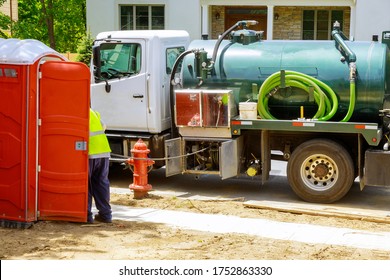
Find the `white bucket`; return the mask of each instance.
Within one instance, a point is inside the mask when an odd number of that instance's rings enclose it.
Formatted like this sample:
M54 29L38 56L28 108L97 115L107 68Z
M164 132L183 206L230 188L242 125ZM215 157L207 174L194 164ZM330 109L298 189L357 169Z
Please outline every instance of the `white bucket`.
M239 109L240 119L257 119L257 103L255 102L240 102L239 105Z

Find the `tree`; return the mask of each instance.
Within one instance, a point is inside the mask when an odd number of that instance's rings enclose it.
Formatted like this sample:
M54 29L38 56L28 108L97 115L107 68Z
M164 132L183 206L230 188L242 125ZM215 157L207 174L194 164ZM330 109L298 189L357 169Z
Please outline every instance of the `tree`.
M77 53L78 51L77 61L82 62L89 66L92 54L92 51L93 39L91 36L90 32L88 32L84 38L81 41L78 48Z
M39 0L18 0L18 15L19 19L15 26L14 31L15 37L22 39L35 39L43 42L47 44L48 42L47 32L47 28L42 19L40 3Z
M76 52L79 44L86 33L86 0L18 0L19 10L19 19L14 29L16 37L23 39L32 38L43 42L59 52Z
M55 9L63 11L62 13L54 14L56 15L54 24L55 36L58 47L64 51L76 52L79 44L83 39L86 35L86 0L68 0L64 1L60 0L56 0Z
M54 13L53 0L40 0L41 4L41 8L44 20L46 24L49 42L51 48L56 49L56 43L54 31Z

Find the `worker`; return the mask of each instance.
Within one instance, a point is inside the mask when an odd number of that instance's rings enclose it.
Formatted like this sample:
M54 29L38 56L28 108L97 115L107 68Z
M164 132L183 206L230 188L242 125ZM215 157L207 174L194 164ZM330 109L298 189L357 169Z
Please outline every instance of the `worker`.
M111 151L105 132L105 124L101 121L99 113L90 109L90 119L89 123L90 127L89 144L88 155L89 153L89 167L88 190L88 213L87 222L92 224L95 220L101 222L108 223L112 223L112 213L110 203L110 183L108 178L109 170L109 160ZM98 215L97 213L93 219L92 208L92 198L94 199L96 208L98 209Z

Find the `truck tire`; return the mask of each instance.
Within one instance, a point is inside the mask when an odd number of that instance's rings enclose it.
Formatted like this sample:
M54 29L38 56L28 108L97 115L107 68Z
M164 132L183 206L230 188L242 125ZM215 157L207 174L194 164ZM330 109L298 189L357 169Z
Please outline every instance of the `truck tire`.
M352 159L350 155L343 146L334 141L327 139L316 139L307 141L296 148L293 152L287 166L287 175L289 183L296 195L305 201L319 203L332 203L344 197L351 187L354 181L354 167Z

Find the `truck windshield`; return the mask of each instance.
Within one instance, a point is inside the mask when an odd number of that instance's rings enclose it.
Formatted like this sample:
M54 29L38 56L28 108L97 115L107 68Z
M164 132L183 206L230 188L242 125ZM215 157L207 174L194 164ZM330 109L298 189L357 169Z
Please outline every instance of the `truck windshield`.
M102 43L100 46L100 54L101 66L100 71L95 71L95 76L97 81L99 81L133 75L139 73L141 68L141 48L140 44L134 43Z

